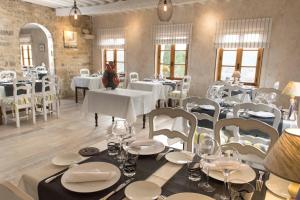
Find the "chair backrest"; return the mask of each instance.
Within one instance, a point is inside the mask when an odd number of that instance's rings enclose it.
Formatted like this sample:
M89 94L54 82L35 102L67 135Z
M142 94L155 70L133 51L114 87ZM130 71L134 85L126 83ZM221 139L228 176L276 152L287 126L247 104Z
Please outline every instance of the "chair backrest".
M181 91L186 91L188 93L190 89L191 81L191 76L187 75L188 76L184 76L182 80L181 87Z
M184 146L186 151L192 151L193 147L193 139L197 124L197 120L195 116L192 114L182 109L164 108L160 108L162 109L157 109L150 112L149 117L149 126L150 130L149 134L149 138L153 138L155 136L160 135L164 135L168 137L169 138L179 138L184 141L185 145ZM167 116L174 119L175 118L180 117L187 121L187 125L189 128L187 132L188 133L178 131L174 131L167 129L162 129L156 130L155 118L159 116Z
M247 94L247 90L239 86L235 85L225 85L219 89L219 93L223 96L225 96L224 99L225 100L234 102L239 103L245 102L244 101Z
M47 70L45 66L39 66L35 68L37 72L38 71L47 71Z
M276 102L281 94L281 93L278 89L270 88L260 88L253 90L252 95L252 101L258 103L263 103L267 104L270 101L267 99L271 97L271 95L275 95L274 99L275 101Z
M273 84L273 88L279 90L280 84L280 83L281 82L277 81Z
M56 94L58 93L60 88L59 87L59 82L58 82L59 80L57 76L56 75L54 76L46 75L48 76L43 76L42 81L42 93L45 94L47 93Z
M90 74L90 73L89 69L83 68L85 69L80 69L80 75L83 77L89 76Z
M229 126L234 126L245 131L247 131L256 130L269 136L270 140L267 151L265 152L260 149L256 148L255 147L255 150L248 151L256 154L260 157L268 152L272 147L275 143L279 137L279 135L276 129L275 129L271 126L263 122L256 120L252 119L232 118L230 119L222 119L217 122L215 126L215 140L221 144L221 139L222 129ZM245 151L253 145L241 144L238 139L237 141L233 142L234 143L239 143L240 145L245 147L246 149Z
M139 81L139 74L136 72L131 72L129 75L129 82L134 82Z
M32 200L34 199L20 189L12 184L13 183L7 182L2 182L4 183L0 183L0 199L7 200Z
M219 119L220 111L220 105L216 102L207 98L191 97L190 97L183 100L183 108L188 111L188 104L191 104L197 106L205 105L213 106L214 108L214 114L215 115L211 116L205 113L193 112L192 113L196 116L197 120L207 120L212 122L214 127L216 123Z
M33 78L31 84L25 83L27 82L20 83L19 84L17 79L14 79L13 82L13 94L14 102L16 105L21 103L20 102L21 100L22 104L25 104L30 103L26 101L30 99L35 95L35 78Z
M4 70L6 71L0 71L0 81L12 81L17 78L16 72L14 71L8 70Z
M281 117L281 112L278 108L264 104L247 103L243 103L241 104L237 104L233 109L233 114L235 118L239 118L240 116L241 111L247 113L248 111L259 112L261 111L270 113L274 114L273 127L274 128L277 130L280 123Z

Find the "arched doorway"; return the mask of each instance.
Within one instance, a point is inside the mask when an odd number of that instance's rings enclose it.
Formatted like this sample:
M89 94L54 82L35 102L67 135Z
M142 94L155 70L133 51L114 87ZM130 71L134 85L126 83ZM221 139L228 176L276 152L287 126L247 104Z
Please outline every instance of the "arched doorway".
M47 70L50 75L55 75L54 52L54 47L52 34L50 32L46 27L40 24L36 23L26 23L20 30L20 37L21 59L21 65L27 65L34 68L41 65L45 66ZM25 47L28 47L26 53L28 54L24 55L23 54L22 44L29 44ZM24 61L24 59L28 59L29 56L31 60ZM32 52L27 52L30 50ZM30 49L29 47L30 43Z

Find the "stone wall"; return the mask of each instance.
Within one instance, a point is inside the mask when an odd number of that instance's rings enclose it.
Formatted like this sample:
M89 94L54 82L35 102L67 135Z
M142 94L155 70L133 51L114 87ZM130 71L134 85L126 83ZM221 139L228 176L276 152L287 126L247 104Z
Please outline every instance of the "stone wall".
M289 80L300 81L300 16L299 12L300 4L300 0L233 0L229 1L221 0L212 0L203 5L201 4L188 5L175 8L173 17L170 23L193 23L193 32L188 73L192 75L191 95L204 96L207 88L210 83L214 81L216 50L214 46L215 25L218 20L234 18L243 18L272 17L273 21L271 40L271 48L265 50L264 55L261 79L261 87L271 87L275 81L280 81L282 90ZM127 72L137 71L142 78L153 75L155 62L155 51L152 40L152 29L153 25L161 23L158 19L156 9L149 9L132 12L98 16L94 18L94 30L104 28L123 27L127 27L126 40L126 50ZM100 50L94 44L93 59L93 66L100 70L101 62ZM283 101L287 102L288 97Z
M78 74L80 68L90 68L91 64L90 60L92 55L91 41L86 40L81 37L81 29L75 29L71 26L67 17L56 17L54 9L49 8L29 3L26 3L19 0L1 0L0 9L0 70L8 69L16 70L20 76L21 75L19 41L19 33L21 28L28 23L37 23L43 25L51 32L54 43L54 47L55 69L57 74L62 80L63 85L62 87L63 91L62 92L64 96L69 96L73 93L70 90L70 79L73 75ZM72 30L78 32L78 49L70 49L64 48L63 39L63 30ZM85 19L85 23L90 23L90 18L86 17Z

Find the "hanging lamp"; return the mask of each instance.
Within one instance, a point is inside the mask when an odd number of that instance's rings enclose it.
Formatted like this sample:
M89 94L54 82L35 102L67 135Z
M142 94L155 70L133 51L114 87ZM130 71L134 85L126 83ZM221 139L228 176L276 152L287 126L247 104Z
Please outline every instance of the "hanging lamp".
M80 27L81 25L81 12L79 8L78 9L76 0L74 0L74 4L70 11L69 17L70 23L71 23L73 27Z
M161 21L166 22L170 21L171 17L172 19L173 9L173 5L171 0L159 0L157 11L158 12L158 16L160 20Z

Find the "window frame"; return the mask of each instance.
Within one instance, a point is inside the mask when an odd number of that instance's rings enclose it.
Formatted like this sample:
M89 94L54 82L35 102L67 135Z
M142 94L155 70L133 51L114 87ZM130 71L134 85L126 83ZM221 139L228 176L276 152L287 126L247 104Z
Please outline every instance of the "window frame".
M29 61L28 62L28 66L31 67L33 66L32 50L32 45L30 44L20 44L21 56L21 65L24 66L25 66L25 60ZM27 56L25 59L25 53L23 52L27 51ZM27 46L27 49L24 49L25 46Z
M257 57L255 69L256 69L254 80L254 83L246 82L240 82L246 84L244 85L249 85L258 87L260 84L260 80L262 64L264 48L256 48L258 52ZM216 68L216 72L215 79L218 81L222 80L221 79L221 74L223 65L222 64L224 48L218 48L217 51ZM237 51L235 66L233 66L235 70L241 72L241 69L244 67L246 68L251 66L243 66L242 67L243 51L251 51L251 49L243 48L238 48L234 49Z
M118 71L118 63L123 63L124 65L124 72L121 73L125 73L126 66L125 63L126 63L125 60L125 50L126 49L122 48L117 49L119 48L110 49L107 48L103 49L103 68L105 68L105 65L109 62L111 61L107 61L107 51L113 51L113 61L116 66L116 71ZM117 56L117 52L119 51L124 51L124 61L118 61Z
M187 75L188 67L189 46L189 44L186 44L186 50L176 50L176 44L172 44L170 50L164 50L166 51L170 51L170 65L169 63L170 71L170 77L166 77L167 79L174 80L180 80L183 78L175 77L174 78L175 64L176 66L175 59L175 52L178 51L186 51L185 64L177 64L180 65L185 65L185 76ZM156 45L156 71L159 76L160 74L161 65L165 63L161 63L161 45L164 45L162 44L158 44L160 45Z

